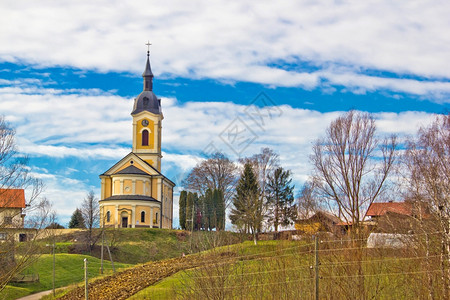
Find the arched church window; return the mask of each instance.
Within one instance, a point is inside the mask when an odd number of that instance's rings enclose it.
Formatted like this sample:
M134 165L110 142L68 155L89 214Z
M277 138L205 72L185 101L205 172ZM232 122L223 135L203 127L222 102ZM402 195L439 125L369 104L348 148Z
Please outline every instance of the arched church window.
M110 222L111 216L111 215L110 211L107 211L106 216L106 222Z
M158 212L156 212L155 221L155 223L158 223Z
M145 211L142 211L141 214L141 223L145 223Z
M143 99L143 106L146 107L148 106L149 102L149 98L145 97Z
M148 130L143 130L142 133L142 146L148 146L149 138L149 134Z

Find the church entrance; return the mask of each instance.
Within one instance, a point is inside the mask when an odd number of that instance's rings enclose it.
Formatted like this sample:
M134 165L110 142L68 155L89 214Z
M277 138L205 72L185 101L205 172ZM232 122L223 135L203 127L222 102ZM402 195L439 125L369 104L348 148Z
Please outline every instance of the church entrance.
M122 228L127 228L128 226L128 217L122 217Z
M127 228L128 226L128 213L126 212L122 212L121 215L121 227L123 228Z

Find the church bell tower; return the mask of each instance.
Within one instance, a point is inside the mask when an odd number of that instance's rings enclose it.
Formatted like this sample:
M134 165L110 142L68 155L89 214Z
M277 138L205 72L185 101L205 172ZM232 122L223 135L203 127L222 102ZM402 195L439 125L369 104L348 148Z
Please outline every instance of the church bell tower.
M150 64L149 53L148 49L146 66L143 75L143 91L135 98L133 110L131 114L133 118L133 137L132 152L136 154L152 166L159 171L161 171L161 131L163 116L161 109L161 101L153 92L153 75Z

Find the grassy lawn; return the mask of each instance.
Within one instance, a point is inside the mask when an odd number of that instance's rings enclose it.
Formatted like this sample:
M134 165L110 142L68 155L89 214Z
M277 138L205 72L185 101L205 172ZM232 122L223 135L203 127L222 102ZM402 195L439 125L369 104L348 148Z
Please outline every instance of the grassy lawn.
M256 246L251 242L221 247L208 251L236 253L233 260L210 262L205 261L204 267L181 271L142 290L129 299L135 300L140 299L229 299L314 299L314 252L311 244L306 242L270 241L260 241ZM351 250L342 251L341 246L334 248L329 246L320 253L320 288L322 295L334 295L335 299L349 298L358 298L356 288L358 284L358 265L362 265L364 292L369 299L413 299L428 295L423 284L428 276L423 270L426 266L424 259L400 251L380 250L375 253L367 252L362 261L355 260ZM429 273L434 282L439 280L439 272Z
M188 295L186 288L198 288L197 284L208 286L206 289L224 288L226 290L234 285L240 285L244 280L248 285L263 283L262 278L251 275L243 277L242 273L269 274L268 278L274 279L271 269L280 267L280 265L273 265L273 262L269 262L263 258L276 258L281 254L284 259L284 263L286 263L286 259L294 265L306 265L311 258L310 254L299 257L296 254L300 251L305 250L304 243L285 241L261 241L255 246L252 241L247 241L242 243L233 245L219 247L205 252L232 252L236 254L237 260L217 264L212 266L210 270L205 271L201 269L192 269L179 272L139 292L130 298L130 300L147 299L173 299L184 294ZM198 278L211 276L212 280L200 282ZM228 286L224 286L220 281L221 278L227 278ZM271 264L273 268L266 268ZM289 268L285 264L284 269Z
M173 289L180 285L181 282L186 278L186 274L188 274L192 271L182 271L162 280L156 284L149 287L139 292L133 296L129 298L129 300L152 299L172 299L176 298L175 293L174 295Z
M72 254L56 254L55 258L55 287L61 287L80 282L84 280L84 258L88 258L88 269L89 277L91 278L100 276L100 260L91 256ZM45 254L40 257L38 261L24 271L24 273L33 274L39 274L39 282L31 283L17 283L9 285L6 290L2 292L1 299L12 299L41 291L52 289L53 259L53 255ZM111 264L106 261L104 263L104 274L112 274L112 269ZM115 263L116 270L132 266L129 264Z

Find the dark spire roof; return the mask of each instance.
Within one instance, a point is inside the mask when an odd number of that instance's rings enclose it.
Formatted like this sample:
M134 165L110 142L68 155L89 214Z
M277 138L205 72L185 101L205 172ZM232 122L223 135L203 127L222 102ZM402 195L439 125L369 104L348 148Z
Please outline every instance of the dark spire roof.
M143 90L146 91L151 91L152 89L153 74L151 69L149 55L149 51L147 51L147 57L146 66L144 71L142 75L144 79L144 86Z
M143 90L135 100L133 110L131 114L133 115L139 113L143 111L148 111L155 114L161 114L161 110L160 101L157 97L152 91L153 85L153 74L151 69L149 55L150 57L149 51L147 51L147 57L146 66L144 71L142 75L143 77Z

